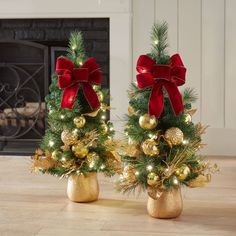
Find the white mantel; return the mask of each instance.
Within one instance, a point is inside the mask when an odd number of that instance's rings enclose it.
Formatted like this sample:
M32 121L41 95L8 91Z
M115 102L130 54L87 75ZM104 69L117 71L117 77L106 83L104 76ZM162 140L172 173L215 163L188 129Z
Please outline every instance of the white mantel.
M119 126L119 121L127 111L128 101L127 96L127 92L132 76L132 56L131 35L132 31L131 22L131 14L132 10L131 5L131 0L54 0L0 0L0 19L7 18L11 19L24 18L91 18L104 17L110 19L110 91L112 99L111 102L111 106L115 108L111 110L111 120L114 122L115 126ZM119 130L119 127L114 127Z

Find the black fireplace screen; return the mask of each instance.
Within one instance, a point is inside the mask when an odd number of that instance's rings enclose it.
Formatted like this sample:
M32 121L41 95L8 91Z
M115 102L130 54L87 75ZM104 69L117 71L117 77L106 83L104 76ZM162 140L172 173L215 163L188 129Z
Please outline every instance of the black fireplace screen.
M85 45L88 56L93 55L100 65L103 72L103 87L109 88L109 19L105 18L87 18L85 19L16 19L12 20L8 19L0 20L0 154L8 154L27 155L32 154L33 150L38 146L44 134L47 122L46 109L44 98L48 92L48 87L50 83L50 76L54 71L56 58L61 55L65 54L69 36L72 31L77 30L82 31L85 41Z
M48 48L43 45L35 43L22 41L9 41L7 42L0 42L0 121L0 139L2 146L10 141L13 143L18 141L19 145L16 149L20 147L24 148L28 141L33 142L41 139L45 128L45 107L44 98L48 90ZM19 141L25 141L24 146L20 145ZM19 150L20 153L23 150Z

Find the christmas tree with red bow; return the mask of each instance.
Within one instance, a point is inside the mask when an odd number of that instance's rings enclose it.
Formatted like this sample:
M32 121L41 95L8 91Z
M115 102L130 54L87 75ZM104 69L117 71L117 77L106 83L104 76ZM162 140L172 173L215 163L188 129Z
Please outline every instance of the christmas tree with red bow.
M73 32L70 38L68 52L66 56L58 58L56 64L56 71L52 76L52 82L49 89L50 93L45 98L48 110L48 127L45 135L42 141L40 149L37 149L32 159L33 161L32 171L39 171L62 177L66 177L77 174L86 174L90 172L102 172L109 176L115 174L116 163L116 159L113 154L115 144L112 139L114 132L112 124L107 121L109 106L107 105L109 100L108 92L101 88L102 73L94 58L86 58L83 40L81 32Z
M121 153L124 165L123 172L118 183L118 190L125 192L129 192L137 188L147 190L150 197L151 196L154 200L164 192L183 185L191 187L203 186L210 181L210 174L212 170L208 163L204 161L202 156L197 151L202 147L201 136L206 129L199 123L195 125L192 121L192 115L197 111L192 107L192 103L196 100L196 95L192 89L187 88L180 92L179 87L185 83L186 77L186 69L179 54L169 56L167 52L167 33L168 27L165 22L162 24L154 24L151 35L152 45L152 49L150 54L139 56L137 63L137 82L132 85L129 94L130 98L125 132L128 142L127 147Z

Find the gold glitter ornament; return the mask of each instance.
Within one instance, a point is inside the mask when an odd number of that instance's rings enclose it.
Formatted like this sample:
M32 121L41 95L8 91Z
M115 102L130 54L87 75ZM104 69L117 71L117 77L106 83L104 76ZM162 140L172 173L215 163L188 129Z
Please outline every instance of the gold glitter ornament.
M177 145L182 144L184 136L183 137L183 133L179 128L175 127L170 127L172 128L167 129L164 135L164 137L169 144L172 145Z
M178 180L183 181L185 180L190 173L191 172L190 169L186 164L182 164L179 168L176 169L175 174L178 179Z
M88 152L87 159L88 164L95 164L99 159L99 155L95 152L90 152L89 154Z
M87 147L83 145L79 144L76 144L72 146L72 151L73 151L75 156L79 158L85 158L87 156L88 152L89 152Z
M192 123L192 117L188 112L185 116L185 121L188 125L191 121Z
M84 116L78 116L80 117L75 117L73 121L75 125L77 128L81 128L84 127L84 126L86 122L86 120Z
M149 186L153 186L158 184L158 182L160 179L160 178L156 173L152 172L150 172L147 176L147 182Z
M155 140L151 139L146 139L142 144L141 146L144 153L145 154L150 156L154 156L159 154L159 151L158 144Z
M156 117L155 116L151 116L148 114L147 114L140 116L139 121L139 123L140 127L146 130L148 130L156 128L156 127L158 123L158 121Z
M51 158L55 160L59 160L61 156L62 152L58 150L56 150L52 152Z
M64 130L61 134L61 139L66 146L70 146L74 144L74 142L75 144L78 138L78 135L75 133L68 130Z

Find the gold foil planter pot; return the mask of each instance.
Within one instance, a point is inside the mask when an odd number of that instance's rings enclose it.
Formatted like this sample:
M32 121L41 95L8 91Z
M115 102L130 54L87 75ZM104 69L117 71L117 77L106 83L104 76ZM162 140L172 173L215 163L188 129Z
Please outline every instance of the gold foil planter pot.
M174 188L170 191L164 191L161 195L160 197L155 200L149 196L148 199L147 206L147 210L149 215L155 218L160 218L165 219L174 218L178 217L181 213L183 208L182 197L180 188Z
M76 202L90 202L95 201L98 199L99 191L99 187L97 177L97 173L89 173L86 175L81 174L79 175L74 175L70 176L68 180L67 191L67 195L70 200Z

